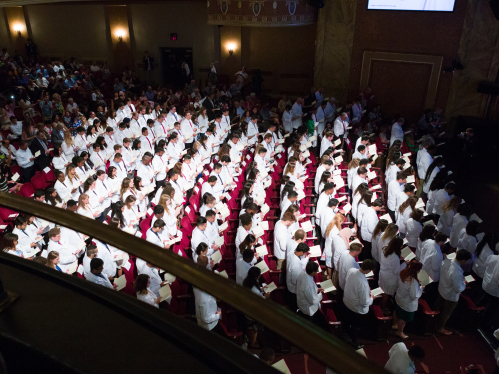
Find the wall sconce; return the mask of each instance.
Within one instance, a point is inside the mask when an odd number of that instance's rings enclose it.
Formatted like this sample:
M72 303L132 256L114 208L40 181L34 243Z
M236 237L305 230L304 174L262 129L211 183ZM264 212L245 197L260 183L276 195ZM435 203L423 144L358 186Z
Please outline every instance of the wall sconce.
M122 29L118 29L116 32L116 36L118 37L120 42L123 42L123 38L125 35L125 31Z
M236 44L234 43L228 43L227 46L228 51L230 56L232 56L234 52L234 51L236 48Z
M13 28L16 33L17 31L18 36L21 36L21 31L23 30L23 26L19 24L15 24Z

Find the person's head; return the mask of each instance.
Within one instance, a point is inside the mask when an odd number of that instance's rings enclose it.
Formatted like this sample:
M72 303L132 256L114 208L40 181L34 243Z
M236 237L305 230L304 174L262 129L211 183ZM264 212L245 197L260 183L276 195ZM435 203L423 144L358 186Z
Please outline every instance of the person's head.
M466 233L467 235L476 237L480 224L478 221L472 220L466 226Z
M396 177L396 179L399 184L404 184L406 182L407 178L406 174L403 172L397 172Z
M351 243L350 246L349 251L351 256L354 257L358 256L362 251L362 244L358 243Z
M60 255L58 251L51 251L47 256L47 266L55 269L55 266L58 265Z
M418 363L422 362L425 356L425 353L422 347L418 345L414 345L409 348L408 353L409 357L413 362Z
M311 261L309 261L306 266L305 270L308 275L313 277L318 273L319 269L319 264L315 262Z
M286 211L288 212L285 212L281 220L282 224L289 227L292 223L296 222L296 218L292 212Z
M448 237L445 233L439 232L438 231L435 235L434 240L435 241L437 245L442 246L447 241Z
M10 249L15 250L16 247L18 243L18 235L11 233L8 233L4 234L1 240L1 249Z
M201 216L196 219L196 226L199 230L204 231L206 229L207 225L207 221L205 217L204 217Z
M468 262L472 257L471 253L464 249L457 250L455 260L462 266Z
M48 235L51 241L58 242L61 238L61 230L58 228L56 227L50 230L49 229Z
M455 184L452 182L448 183L447 183L444 188L446 192L451 193L455 190Z
M104 263L102 259L96 257L92 259L90 263L90 267L92 274L97 275L101 273L102 273Z
M300 257L306 254L310 251L310 249L308 245L304 243L299 243L296 248L295 250L295 254Z
M271 365L275 358L275 353L273 349L268 347L264 348L263 348L259 355L259 358L265 363L269 365Z
M251 229L252 225L252 218L251 214L247 213L243 213L240 217L240 220L242 225L245 229L249 231Z
M150 277L146 274L139 274L133 284L134 291L138 294L139 294L143 295L148 294L148 287L150 284Z
M406 184L404 187L404 193L409 196L413 196L414 195L415 187L413 184Z
M388 256L394 253L398 256L400 257L401 253L401 250L403 246L403 239L399 238L393 238L388 244L388 245L383 248L383 252L385 257L388 258Z
M376 263L375 261L370 259L367 259L363 261L361 266L360 268L360 272L364 274L367 274L374 270L376 267Z
M365 167L359 167L357 171L358 176L362 178L365 178L367 174L368 171L367 170Z

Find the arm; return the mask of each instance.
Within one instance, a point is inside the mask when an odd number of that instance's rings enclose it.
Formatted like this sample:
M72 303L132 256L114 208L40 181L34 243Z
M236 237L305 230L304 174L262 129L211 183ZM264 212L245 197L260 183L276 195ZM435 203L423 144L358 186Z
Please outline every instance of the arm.
M211 314L208 309L206 305L203 303L198 306L198 307L200 311L201 321L206 324L208 324L216 321L220 319L220 315L217 313Z

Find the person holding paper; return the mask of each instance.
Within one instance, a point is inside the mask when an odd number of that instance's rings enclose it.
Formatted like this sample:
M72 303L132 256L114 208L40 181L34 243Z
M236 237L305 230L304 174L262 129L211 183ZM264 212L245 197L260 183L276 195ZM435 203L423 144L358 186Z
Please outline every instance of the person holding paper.
M383 313L388 314L386 308L389 298L394 296L397 290L398 284L398 277L401 269L405 268L405 263L401 266L400 262L401 254L401 250L403 246L403 240L399 238L393 238L386 247L383 247L380 263L379 286L384 290L380 304Z
M99 284L102 286L112 289L118 288L118 286L112 284L109 279L102 275L102 271L104 268L104 262L99 258L93 258L90 262L90 272L86 278L90 282Z
M467 282L464 280L463 267L471 258L471 254L466 250L462 249L457 251L455 259L446 259L442 261L440 275L441 273L440 281L438 287L439 296L435 305L435 309L440 310L440 316L436 327L438 332L447 335L451 335L453 333L445 329L445 325L452 314L458 303L460 294L466 287Z
M219 163L215 163L213 167L213 171L211 172L210 177L214 175L217 179L216 182L212 187L213 191L213 196L215 196L219 201L221 196L225 191L225 187L226 189L227 185L222 179L221 175L222 169L222 165ZM241 201L241 204L243 204L243 201Z
M481 291L482 283L487 266L489 257L496 255L496 254L493 250L494 248L495 251L498 240L497 236L492 232L487 232L483 237L477 245L475 253L475 261L473 265L471 274L476 281L473 285L476 292L478 288ZM499 282L497 285L499 286ZM490 277L489 282L490 284Z
M348 114L344 112L340 115L340 116L336 118L334 122L333 129L334 134L337 139L342 137L344 134L346 130L345 130L348 125Z
M184 121L183 119L180 125L180 126L182 133L186 140L185 143L185 148L188 149L192 148L193 142L198 130L196 126L193 123L191 118L192 114L192 112L190 111L186 111Z
M399 158L394 162L390 163L387 170L385 174L385 182L387 186L396 178L397 174L398 173L402 171L406 162L403 158Z
M383 202L381 199L377 199L370 205L372 206L366 208L362 216L362 219L360 223L361 229L361 235L363 247L361 256L359 256L359 260L365 260L363 259L373 258L372 253L372 237L379 220L377 214L378 210L379 212L383 206Z
M411 250L415 251L418 245L419 236L423 229L421 222L424 212L419 209L414 209L407 220L406 225L406 238L408 242L407 244L411 249Z
M258 267L251 267L248 272L241 284L244 287L250 289L253 293L266 299L270 299L270 293L266 293L260 285L261 271ZM253 349L257 349L261 348L257 344L258 331L262 330L262 325L259 323L246 316L245 318L249 342L248 348Z
M28 224L28 219L24 216L18 215L14 221L14 228L12 231L13 234L17 235L18 239L18 248L25 252L29 252L38 245L35 240L38 236L39 239L41 236L32 231L27 228Z
M19 150L17 152L17 162L21 169L20 172L21 178L24 183L29 182L35 174L35 162L34 164L35 158L32 153L28 146L28 141L21 141Z
M385 370L393 374L414 374L416 370L415 363L421 363L425 356L425 351L418 345L414 345L407 349L406 345L402 342L393 345L389 352L389 359L385 366Z
M357 338L359 333L367 322L369 307L373 302L368 282L365 275L369 273L375 269L376 265L374 261L369 259L364 261L359 269L351 268L347 273L344 290L343 302L346 306L345 310L346 314L343 323L346 333L350 336L352 343L357 350L364 346L357 343Z
M282 202L280 207L281 211L281 217L279 218L283 219L282 218L288 209L291 205L298 205L297 201L298 197L298 193L295 191L290 191L284 198Z
M68 246L63 242L61 240L61 230L58 228L53 228L48 232L49 240L47 249L48 253L55 251L59 253L60 260L59 261L59 266L64 273L70 268L70 265L77 261L77 255L82 251ZM98 273L102 272L102 267Z
M387 208L389 214L393 222L396 222L395 211L397 207L396 202L397 204L397 196L404 191L404 188L407 178L406 174L402 172L398 172L395 180L391 181L387 188L388 189Z
M286 247L287 243L291 236L287 228L294 222L296 222L296 218L291 212L287 212L283 215L282 219L277 222L274 227L274 255L277 259L276 264L276 270L281 270L284 261L286 257Z
M452 221L452 226L450 234L450 244L452 248L457 248L458 243L460 234L462 229L466 228L472 214L471 206L464 204L458 205L457 212Z
M339 288L337 288L337 299L343 299L343 291L345 287L346 278L349 270L353 268L359 269L360 267L356 260L356 257L359 256L362 251L362 245L358 243L351 243L350 247L348 252L342 252L339 259L338 264L338 274Z
M293 114L291 113L291 109L292 109L291 105L287 105L286 104L284 112L283 110L282 120L284 128L284 129L287 133L291 133L293 130Z
M335 191L333 183L326 183L324 186L324 190L319 196L317 203L317 207L315 213L315 225L320 227L321 223L320 217L323 210L328 209L327 205L330 199L334 197L333 192ZM322 243L322 233L317 230L318 234L319 242Z
M444 204L450 200L450 196L454 193L455 188L455 184L452 182L446 184L444 188L438 191L435 196L435 199L432 214L433 212L434 218L434 222L438 224L439 217L443 214L442 208Z
M236 251L236 258L240 258L242 256L242 252L239 249L242 242L246 239L249 234L252 234L253 221L250 213L244 213L239 216L240 221L240 225L237 230L236 235L235 241Z
M115 257L114 250L111 249L109 245L95 239L93 241L96 245L98 249L96 257L102 259L104 263L102 273L103 274L112 281L112 279L116 276L117 270L117 265L115 261Z
M297 281L300 274L304 271L303 266L302 257L306 255L307 261L309 257L308 254L310 249L309 246L302 242L297 245L295 249L294 253L290 254L285 258L287 259L286 266L286 285L287 287L286 296L288 308L295 313L298 307L297 302L297 289Z
M398 216L396 223L399 228L400 233L400 237L404 238L406 236L407 230L406 226L407 222L415 208L418 201L417 197L413 196L409 197L405 192L403 195L407 196L408 198L398 206L397 210ZM402 194L397 197L397 203L399 202L399 198Z
M425 143L426 147L423 146L422 150L418 151L417 156L417 162L418 176L420 179L420 181L417 193L419 198L421 196L426 178L427 171L433 162L433 156L436 151L436 146L430 143Z
M420 262L413 260L408 263L406 268L400 271L398 282L398 289L395 297L396 305L396 309L393 315L394 323L397 327L396 335L403 339L409 338L404 332L404 328L407 322L411 322L414 318L414 314L418 307L418 301L422 294L424 288L419 284L418 273L422 270L423 266Z
M444 233L449 236L451 232L452 224L454 216L457 212L458 208L461 203L462 199L460 197L454 196L442 206L442 214L438 221L437 227L439 231Z
M207 256L211 256L215 250L219 250L218 246L214 244L214 241L210 240L206 232L207 225L207 221L205 217L198 217L196 220L196 228L192 231L191 248L194 253L199 244L203 242L208 245L209 250Z
M165 245L165 241L169 238L167 233L166 238L162 231L163 231L165 227L165 222L161 219L157 219L149 230L147 230L146 237L147 241L157 245L162 248L169 249L171 245L169 244Z
M354 176L352 180L352 189L354 192L354 196L356 195L357 189L361 184L368 183L366 177L368 172L366 168L364 167L360 167L357 171L357 175L354 175Z
M334 218L337 212L342 213L338 210L338 206L339 202L337 199L333 198L327 202L327 206L321 210L321 212L319 216L320 228L321 233L326 231L327 227L329 224ZM323 247L325 243L325 238L322 239L324 240L320 243Z
M372 244L371 248L371 252L372 258L376 260L379 264L382 247L380 247L382 237L384 232L388 226L388 221L384 219L380 219L377 224L372 234L371 242Z
M161 296L157 297L149 288L151 284L150 277L146 274L140 274L135 280L133 284L134 291L136 292L137 299L149 304L159 309L159 304L161 301Z
M366 146L361 144L356 148L356 152L353 153L352 158L358 158L359 160L364 159L368 159L367 150Z
M399 209L400 209L400 207L406 200L414 195L415 186L412 184L408 184L406 183L403 187L403 191L396 195L395 200L395 220L393 221L397 222L401 213Z
M331 131L327 131L324 137L321 142L320 152L319 154L321 159L327 149L331 147L335 148L332 142L332 141L334 137L334 133ZM321 135L323 131L318 131L319 133L319 135ZM320 129L320 124L319 127Z
M323 297L323 289L318 288L315 282L314 278L319 271L319 265L315 262L308 261L305 270L298 275L296 282L296 292L297 298L298 314L306 318L320 327L325 327L322 319L321 313L317 313L319 307Z
M4 252L8 253L12 255L24 258L24 252L30 253L33 248L27 247L21 248L18 243L19 236L13 233L5 233L2 238L0 244L0 249Z
M98 249L96 245L92 244L91 244L87 246L83 260L82 264L83 266L83 274L87 279L87 276L91 273L91 269L90 264L92 259L97 257Z
M429 192L430 188L431 185L434 179L444 166L444 161L443 157L435 157L434 161L430 164L426 172L426 175L424 180L423 191L421 196L426 197Z
M472 256L472 262L475 258L475 253L478 242L476 236L478 233L478 229L480 224L476 221L472 220L466 225L466 228L462 229L460 233L458 242L457 249L464 249L468 251Z
M236 261L236 284L243 285L243 281L247 276L249 271L256 262L255 253L250 249L246 249L242 251L242 255ZM249 236L252 234L248 235Z
M399 140L403 143L404 137L404 132L402 128L404 124L405 120L402 118L400 118L392 125L390 143L390 147L392 146L395 141L395 140Z
M329 252L330 247L327 242L324 252L326 256L326 265L328 274L326 279L331 279L335 287L338 288L339 286L339 260L341 256L344 252L349 252L350 240L354 232L349 228L344 228L339 231L339 233L332 238L331 254ZM341 228L341 223L342 215L338 213L335 217L336 225L339 223ZM332 275L330 268L334 268ZM331 260L329 260L330 254L331 256Z
M205 329L213 332L222 336L225 336L223 329L218 323L221 318L221 312L218 308L216 301L214 297L195 287L193 289L195 300L195 312L198 325ZM205 256L201 256L198 260L198 265L205 268L208 264L208 258Z

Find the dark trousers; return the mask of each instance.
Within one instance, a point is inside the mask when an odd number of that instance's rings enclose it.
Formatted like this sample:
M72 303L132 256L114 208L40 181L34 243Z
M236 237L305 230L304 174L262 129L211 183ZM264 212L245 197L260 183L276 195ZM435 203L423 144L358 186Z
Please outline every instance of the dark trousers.
M444 299L443 299L441 295L439 295L439 296L436 303L436 309L440 311L440 315L439 320L436 327L437 331L445 327L445 325L452 314L454 310L458 304L458 302L449 301Z
M362 251L358 256L360 261L363 261L367 259L372 259L372 243L364 240L361 241L363 245Z
M192 148L194 143L194 142L190 143L184 143L185 145L185 149L187 150Z
M294 313L296 312L298 308L297 303L297 297L295 293L293 293L286 289L286 302L288 306L289 309Z
M352 340L352 343L357 343L357 339L360 332L367 324L368 314L360 314L355 312L351 310L345 306L344 324L342 325L346 328L346 332Z
M327 321L325 317L319 310L311 316L304 313L299 310L298 313L301 316L307 319L314 324L323 329L327 331L328 331L328 326Z
M491 332L495 331L498 327L498 323L499 317L498 315L499 311L499 298L486 293L486 298L487 298L485 306L485 312L482 321L482 325L485 331Z
M387 208L387 211L391 218L394 224L396 221L395 216L395 212Z
M438 282L433 282L429 284L425 287L424 292L422 296L423 300L427 302L429 306L434 306L439 296L438 288L439 282L437 281Z
M25 168L21 168L20 171L20 176L22 177L22 181L25 183L26 183L30 182L31 178L35 175L36 170L35 169L35 165L32 165L32 166Z

